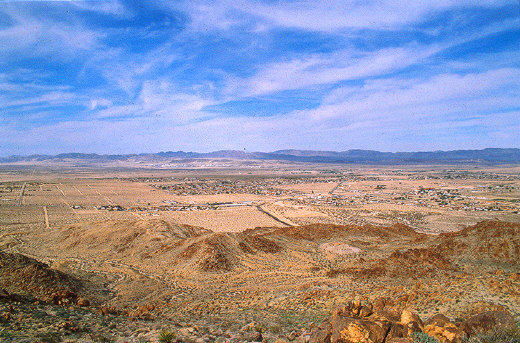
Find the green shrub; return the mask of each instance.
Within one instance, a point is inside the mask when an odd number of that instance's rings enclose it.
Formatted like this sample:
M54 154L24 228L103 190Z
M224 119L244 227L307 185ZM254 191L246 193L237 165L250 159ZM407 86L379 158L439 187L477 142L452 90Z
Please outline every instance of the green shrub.
M421 332L414 332L416 333L412 333L411 337L415 343L439 343L439 341L435 338L425 333Z
M176 337L175 331L174 333L173 331L166 329L164 329L160 332L159 337L159 341L165 343L171 343L175 341Z

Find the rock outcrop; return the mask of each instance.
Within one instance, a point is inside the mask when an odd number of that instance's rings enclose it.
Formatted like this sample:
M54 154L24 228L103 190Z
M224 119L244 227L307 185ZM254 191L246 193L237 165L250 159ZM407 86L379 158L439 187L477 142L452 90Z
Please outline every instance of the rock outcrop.
M320 325L311 328L311 334L309 343L400 343L413 342L416 335L427 335L437 340L441 343L461 343L464 337L469 337L479 334L487 334L495 331L516 329L513 316L507 312L499 311L491 311L482 313L472 317L461 323L454 323L449 318L442 314L435 315L423 322L416 312L410 309L393 306L394 302L387 298L379 298L373 303L362 304L358 301L350 302L334 311L332 316L323 321Z

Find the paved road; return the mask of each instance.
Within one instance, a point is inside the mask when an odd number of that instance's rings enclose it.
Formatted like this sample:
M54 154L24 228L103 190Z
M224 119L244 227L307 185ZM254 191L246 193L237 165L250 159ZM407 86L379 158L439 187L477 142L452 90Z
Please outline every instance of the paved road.
M294 224L290 223L287 222L277 217L271 213L265 210L259 205L257 205L256 208L261 212L267 215L276 221L281 223L287 226L294 226Z

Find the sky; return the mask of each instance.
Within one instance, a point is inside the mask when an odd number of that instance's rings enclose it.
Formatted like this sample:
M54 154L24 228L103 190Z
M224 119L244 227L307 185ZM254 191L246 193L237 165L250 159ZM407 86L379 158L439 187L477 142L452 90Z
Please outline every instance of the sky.
M45 1L0 0L0 156L75 152L109 154L123 154L181 150L203 152L219 150L272 151L282 149L330 150L366 149L384 151L420 151L495 148L520 148L520 6L518 0L433 0L429 1L365 0L324 1L308 0L174 0L133 0Z

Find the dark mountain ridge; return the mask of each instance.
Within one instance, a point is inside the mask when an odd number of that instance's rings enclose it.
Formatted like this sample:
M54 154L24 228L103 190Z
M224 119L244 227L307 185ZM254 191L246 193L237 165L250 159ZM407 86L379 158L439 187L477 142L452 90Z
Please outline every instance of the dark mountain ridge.
M136 160L150 161L168 158L190 158L194 159L217 158L252 160L272 160L302 162L331 163L387 164L470 163L520 163L520 149L514 148L488 148L479 150L426 151L422 152L385 152L355 149L340 152L332 151L297 150L280 150L272 152L248 152L236 150L225 150L203 153L196 152L172 151L154 153L107 155L76 153L67 153L55 155L37 155L21 156L17 155L8 157L0 158L0 163L6 163L50 161L79 160L102 162Z

